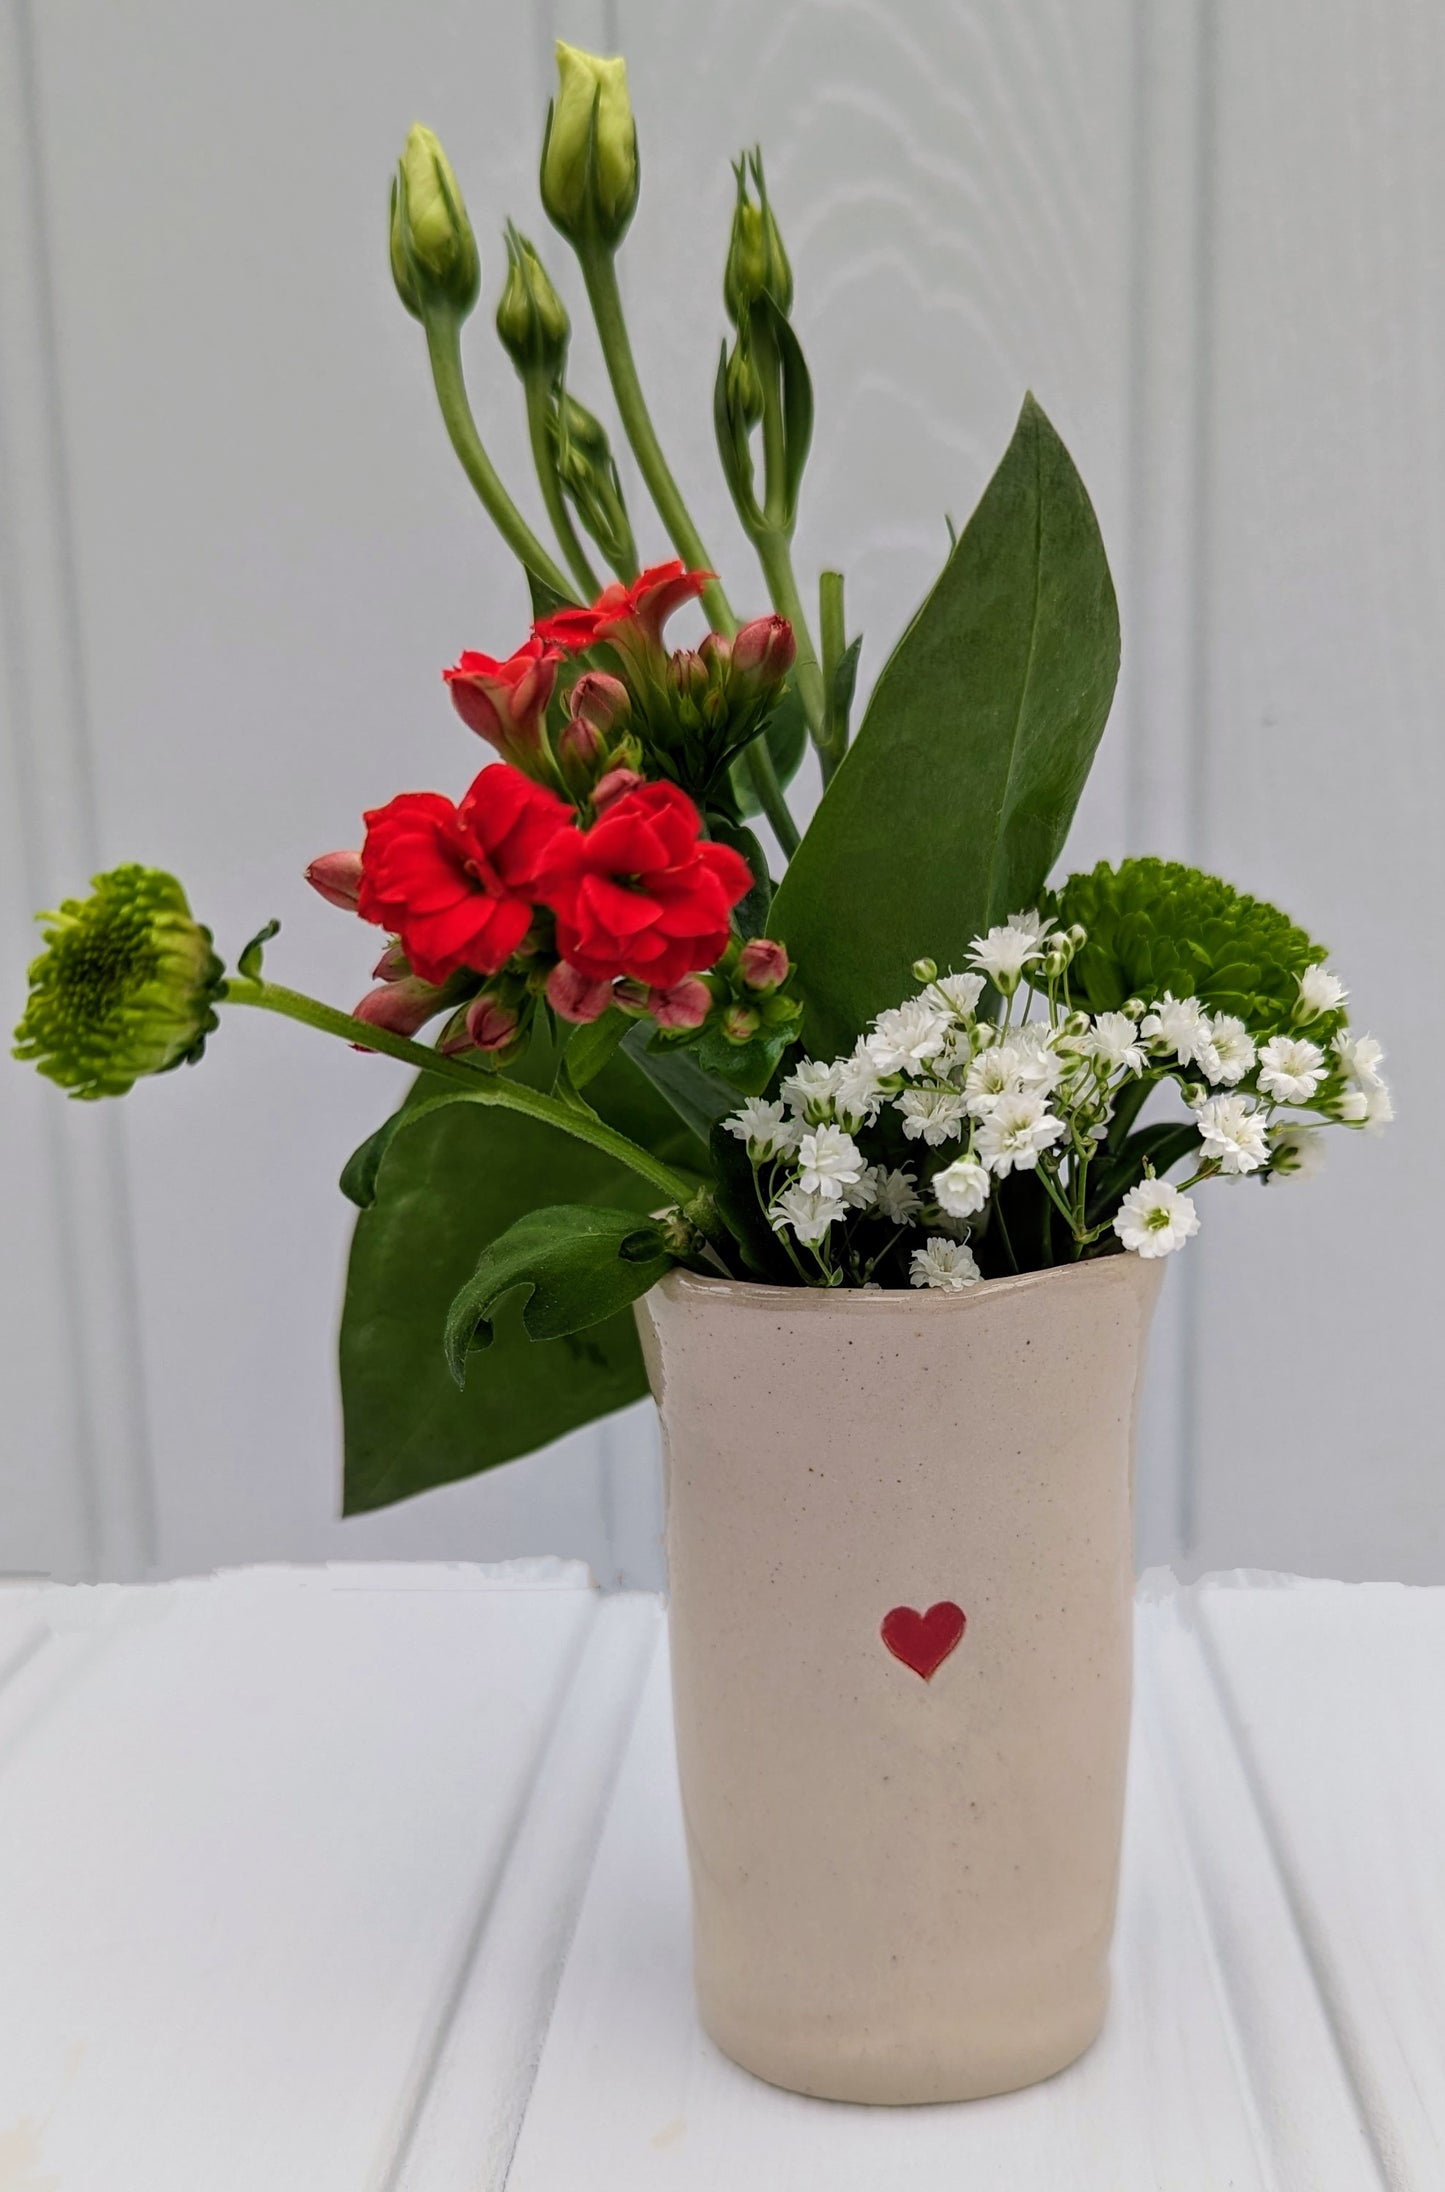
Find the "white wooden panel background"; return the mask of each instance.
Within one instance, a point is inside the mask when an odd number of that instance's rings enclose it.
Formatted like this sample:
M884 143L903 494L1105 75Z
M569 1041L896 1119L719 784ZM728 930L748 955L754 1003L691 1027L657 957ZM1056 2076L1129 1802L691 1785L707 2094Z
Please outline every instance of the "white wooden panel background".
M1431 1089L1445 1052L1427 967L1442 809L1441 485L1445 19L1424 0L1153 0L730 1L726 7L377 0L152 0L130 9L0 0L0 989L19 998L31 910L123 856L174 866L232 953L264 916L283 916L275 969L343 1000L364 986L365 950L298 880L309 854L353 835L357 810L404 784L458 784L471 759L436 679L461 644L502 644L526 617L521 584L443 448L416 331L391 297L381 240L387 167L414 116L436 125L461 169L495 295L503 214L531 225L576 308L569 258L535 209L534 166L555 32L629 54L648 185L623 266L644 373L705 533L743 599L749 567L706 441L733 152L761 138L799 280L797 313L820 396L799 560L843 565L870 680L997 457L1026 384L1056 416L1092 488L1121 587L1127 660L1120 703L1070 851L1078 862L1140 848L1193 856L1280 900L1337 947L1363 1017L1395 1055L1402 1123L1383 1144L1346 1143L1320 1187L1210 1197L1205 1232L1172 1282L1146 1415L1141 1534L1144 1557L1421 1579L1445 1575L1440 1437L1430 1350L1442 1302L1424 1220L1443 1184ZM8 1418L0 1478L0 1571L123 1576L274 1558L577 1553L607 1581L658 1577L654 1440L642 1410L481 1481L341 1524L332 1343L348 1225L334 1173L392 1096L392 1071L277 1025L231 1021L204 1064L104 1113L63 1105L19 1070L0 1074L0 1327ZM497 456L530 508L516 396L481 310L469 350L479 411ZM578 393L601 398L595 352L578 339Z

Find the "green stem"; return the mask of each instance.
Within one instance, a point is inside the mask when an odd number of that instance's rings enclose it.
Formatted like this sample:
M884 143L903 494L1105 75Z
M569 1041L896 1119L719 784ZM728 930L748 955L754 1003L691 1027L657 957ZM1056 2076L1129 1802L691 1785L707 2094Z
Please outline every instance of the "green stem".
M361 1047L387 1055L448 1081L473 1101L523 1113L591 1145L638 1174L671 1201L683 1205L693 1197L694 1184L588 1112L578 1111L558 1099L443 1055L430 1048L356 1018L280 985L232 976L222 992L224 1002L263 1008ZM425 1105L403 1115L403 1125L424 1114Z
M497 528L527 570L563 601L573 599L572 585L537 539L507 492L480 439L467 396L461 358L460 323L454 312L427 310L424 321L433 378L442 415L452 446L470 481Z
M691 569L711 569L711 561L661 449L641 387L618 287L614 252L598 243L578 244L578 256L618 411L644 480L675 549ZM715 627L730 637L739 624L719 580L712 579L702 597Z
M824 711L824 736L820 751L825 787L847 749L849 729L847 711L839 707L836 689L838 667L847 649L843 577L840 572L826 571L820 575L819 589Z
M810 734L821 755L825 744L825 697L823 676L807 622L792 563L790 542L785 533L767 524L754 535L754 543L775 610L791 624L797 649L795 675Z
M753 741L744 754L744 766L749 774L755 795L774 832L785 858L791 860L801 841L801 836L790 810L764 734Z
M558 476L549 409L551 394L545 373L530 370L523 375L530 445L544 503L568 564L587 602L593 601L602 590L577 533Z

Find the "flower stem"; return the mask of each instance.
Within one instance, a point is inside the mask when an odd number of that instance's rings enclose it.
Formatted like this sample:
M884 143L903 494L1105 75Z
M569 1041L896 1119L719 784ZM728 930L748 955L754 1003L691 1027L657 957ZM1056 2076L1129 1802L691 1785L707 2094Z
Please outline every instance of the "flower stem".
M784 532L766 524L754 534L754 543L775 610L792 624L797 650L795 675L811 738L824 758L825 782L836 763L825 753L825 701L823 676L807 622L792 563L790 540Z
M586 601L592 601L602 590L575 528L558 476L549 416L550 392L545 374L532 370L523 375L530 445L545 506L566 559Z
M638 1174L674 1202L685 1204L694 1194L694 1184L591 1114L489 1071L482 1070L366 1022L281 985L233 976L225 985L221 1001L266 1009L356 1045L398 1059L449 1082L471 1101L523 1113L595 1147ZM403 1121L422 1116L430 1106L417 1106Z
M428 309L424 322L433 377L443 420L456 455L494 524L527 570L563 601L573 599L572 586L531 530L505 488L482 444L467 396L461 358L460 322L453 312Z

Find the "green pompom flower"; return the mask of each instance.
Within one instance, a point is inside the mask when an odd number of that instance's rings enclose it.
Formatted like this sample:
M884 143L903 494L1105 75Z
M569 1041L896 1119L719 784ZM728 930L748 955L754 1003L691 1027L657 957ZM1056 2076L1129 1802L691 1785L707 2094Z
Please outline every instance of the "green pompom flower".
M211 932L193 919L182 886L168 873L128 864L94 878L89 898L65 900L58 912L44 914L46 948L29 968L29 1000L16 1033L14 1053L76 1097L89 1100L126 1094L137 1079L197 1061L218 1021L214 1007L225 969L211 946Z
M1091 1012L1116 1011L1131 997L1152 1004L1168 992L1177 998L1196 997L1210 1014L1235 1014L1258 1037L1289 1026L1300 994L1300 976L1325 958L1325 951L1275 906L1241 893L1220 879L1183 864L1142 857L1072 876L1045 908L1063 928L1078 922L1088 935L1069 968L1070 997Z

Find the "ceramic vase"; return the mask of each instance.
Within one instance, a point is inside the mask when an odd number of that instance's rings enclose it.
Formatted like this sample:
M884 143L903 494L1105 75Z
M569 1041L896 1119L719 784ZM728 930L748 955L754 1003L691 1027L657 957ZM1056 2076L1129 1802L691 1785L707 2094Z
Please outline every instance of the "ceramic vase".
M874 2103L936 2102L994 2094L1050 2076L1090 2046L1105 2016L1121 1835L1131 1692L1133 1437L1146 1338L1163 1265L1122 1254L946 1293L789 1290L671 1274L639 1305L639 1327L663 1430L674 1713L692 1888L695 1984L704 2027L731 2058L767 2080L807 2094Z

